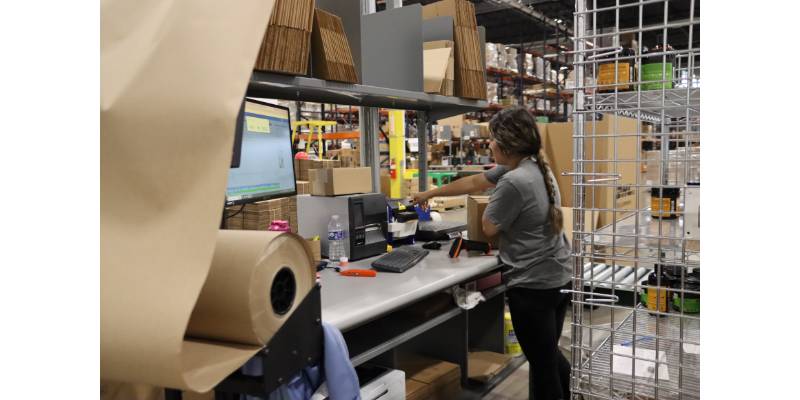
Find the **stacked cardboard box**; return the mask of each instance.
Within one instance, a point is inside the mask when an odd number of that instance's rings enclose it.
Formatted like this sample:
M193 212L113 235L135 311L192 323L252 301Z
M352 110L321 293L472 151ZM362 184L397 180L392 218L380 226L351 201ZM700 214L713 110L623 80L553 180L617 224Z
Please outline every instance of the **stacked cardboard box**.
M315 13L311 47L313 56L313 76L323 79L353 83L358 83L358 77L355 68L350 47L343 26L341 18L324 10L316 9Z
M308 181L296 181L297 195L311 194L310 193L310 182Z
M405 198L411 196L419 192L419 178L404 179L401 188L401 198ZM391 198L391 179L388 174L382 173L380 177L381 181L380 184L382 193ZM428 177L428 189L434 188L432 177Z
M245 205L241 212L233 216L242 206L231 206L226 208L225 213L232 216L226 220L227 229L236 230L267 230L272 222L276 220L284 220L288 222L292 232L297 233L297 209L296 196L291 196L257 202Z
M338 149L336 150L330 150L326 153L331 159L335 159L341 161L341 167L360 167L360 149Z
M334 196L361 193L368 193L372 191L372 180L371 169L367 167L360 167L356 168L332 168L310 169L309 174L311 185L311 194L315 196Z
M451 136L455 138L460 138L463 125L466 124L465 116L463 114L461 115L451 116L451 117L439 119L437 123L440 126L449 126L451 131Z
M461 371L459 365L444 361L436 360L414 355L400 354L397 359L399 368L406 372L406 386L407 398L439 400L449 400L457 398L462 392L460 379ZM408 396L413 393L412 397Z
M255 70L273 71L299 75L307 74L310 49L310 44L313 22L315 0L277 0L264 37L255 65Z
M341 161L337 160L324 160L294 159L294 165L296 178L301 181L310 181L308 171L311 169L337 168L341 167Z
M505 354L486 351L468 352L468 377L477 381L486 383L499 373L504 368L510 363L512 356Z
M452 16L454 20L454 36L455 67L454 73L455 87L455 96L476 99L486 99L485 60L482 55L480 41L477 28L474 5L466 0L444 0L423 6L423 19L445 16Z

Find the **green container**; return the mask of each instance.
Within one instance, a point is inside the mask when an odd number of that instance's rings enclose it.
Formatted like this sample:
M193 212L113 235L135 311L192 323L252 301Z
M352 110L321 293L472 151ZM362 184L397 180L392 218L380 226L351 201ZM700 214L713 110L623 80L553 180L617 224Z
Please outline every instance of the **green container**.
M683 299L683 303L681 306L681 300L679 294L673 294L673 304L674 308L678 311L682 311L686 313L696 314L700 312L700 300L699 296L695 298L693 297L686 297Z
M666 71L663 80L668 80L669 82L661 83L662 75L664 63L659 62L657 63L650 63L641 65L641 72L640 74L642 82L657 81L653 83L644 83L640 86L642 90L659 90L663 88L669 89L673 88L673 84L672 80L673 76L673 65L670 61L666 63Z

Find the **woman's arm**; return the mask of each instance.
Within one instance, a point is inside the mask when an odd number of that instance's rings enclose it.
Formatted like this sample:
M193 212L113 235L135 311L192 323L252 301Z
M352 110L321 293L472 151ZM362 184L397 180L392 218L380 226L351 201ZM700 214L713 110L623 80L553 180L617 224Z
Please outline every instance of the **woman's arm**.
M499 227L493 223L487 218L487 214L484 212L482 219L482 230L485 236L489 238L496 236L499 232Z
M415 194L412 201L416 204L425 204L430 198L440 196L454 196L467 194L482 191L490 188L495 185L486 178L484 172L467 177L459 179L451 183L438 188Z

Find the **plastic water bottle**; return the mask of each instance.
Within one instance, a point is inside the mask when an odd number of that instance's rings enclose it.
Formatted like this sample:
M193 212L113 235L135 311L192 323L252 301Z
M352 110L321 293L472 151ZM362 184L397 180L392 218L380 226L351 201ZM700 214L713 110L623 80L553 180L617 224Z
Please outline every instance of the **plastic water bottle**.
M333 262L339 262L341 257L347 257L345 246L346 231L341 222L338 215L333 215L328 225L328 258Z

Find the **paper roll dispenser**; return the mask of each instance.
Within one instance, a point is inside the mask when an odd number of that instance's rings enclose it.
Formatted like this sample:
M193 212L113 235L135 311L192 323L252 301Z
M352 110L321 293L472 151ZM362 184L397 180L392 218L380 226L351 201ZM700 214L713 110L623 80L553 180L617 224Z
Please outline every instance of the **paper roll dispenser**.
M339 196L313 196L307 195L297 196L298 232L302 237L320 236L321 240L322 255L327 257L328 242L327 237L327 226L332 214L338 214L347 224L348 235L345 240L345 246L350 260L357 260L370 257L384 253L386 249L387 216L385 195L378 193L368 193Z

